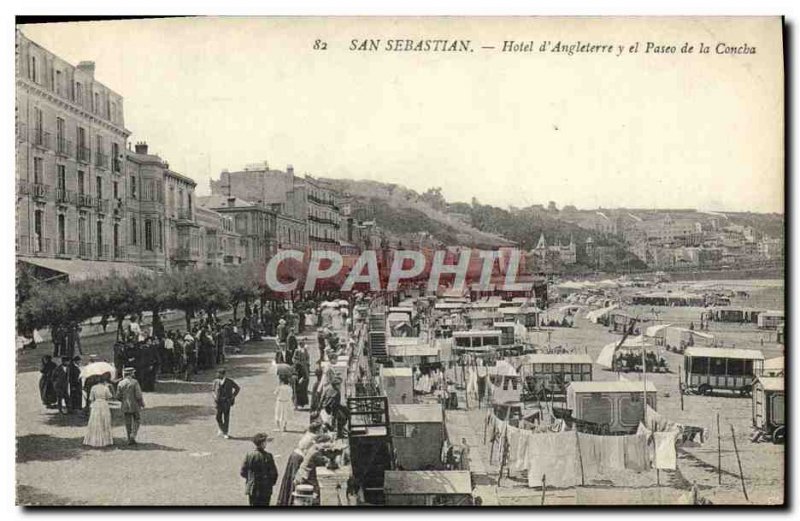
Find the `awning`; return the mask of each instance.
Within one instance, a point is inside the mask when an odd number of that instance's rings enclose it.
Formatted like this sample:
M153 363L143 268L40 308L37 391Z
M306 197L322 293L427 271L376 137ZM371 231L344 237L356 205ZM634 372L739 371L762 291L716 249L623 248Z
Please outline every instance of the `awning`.
M16 257L18 261L66 275L71 283L91 279L101 279L116 275L124 278L128 278L138 274L154 274L152 270L129 263L121 262L76 260L30 257Z
M620 347L616 347L621 343L615 341L604 346L601 351L596 361L597 365L610 370L613 366L613 356L617 349L624 350L638 350L647 347L652 347L652 345L648 343L645 337L640 335L636 337L627 337Z

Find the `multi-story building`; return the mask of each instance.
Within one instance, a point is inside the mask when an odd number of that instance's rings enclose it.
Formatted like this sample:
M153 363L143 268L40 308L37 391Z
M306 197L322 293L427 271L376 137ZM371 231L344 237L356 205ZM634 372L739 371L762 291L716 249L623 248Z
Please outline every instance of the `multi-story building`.
M240 236L234 230L233 218L198 205L195 209L195 218L202 231L201 240L201 249L204 260L204 265L218 267L236 266L245 262L244 247Z
M213 195L239 198L246 201L270 206L280 214L305 221L306 229L303 233L305 238L294 243L304 244L313 249L340 251L342 236L341 214L337 192L325 182L306 175L302 178L295 176L293 167L289 165L285 172L269 168L267 163L249 166L243 170L235 172L223 171L218 181L212 180L210 186Z
M124 126L123 97L95 79L95 64L86 60L75 67L16 31L16 118L17 254L21 256L38 256L124 262L128 222L123 202L125 198L125 145L130 132Z
M137 143L134 150L128 150L126 154L127 186L124 208L129 217L126 250L127 258L136 264L159 271L168 271L170 267L169 246L169 236L170 230L165 211L164 186L165 173L169 166L157 155L149 154L147 143Z
M289 249L305 251L308 246L308 238L306 220L299 218L281 212L279 208L272 207L277 219L276 223L277 245L277 249Z
M277 251L277 214L269 207L262 204L255 204L233 196L229 197L217 195L198 197L198 205L204 208L213 210L232 219L233 223L233 232L239 235L242 248L242 256L248 262L261 262L266 263Z

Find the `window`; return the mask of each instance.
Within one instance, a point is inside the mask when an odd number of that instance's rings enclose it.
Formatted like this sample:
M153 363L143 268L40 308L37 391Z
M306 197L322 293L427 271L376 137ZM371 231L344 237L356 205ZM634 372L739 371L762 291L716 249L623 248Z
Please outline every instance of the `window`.
M121 164L119 148L119 144L115 142L112 145L112 155L113 171L117 172L121 172Z
M96 198L101 199L103 195L103 182L102 177L98 176L96 178Z
M39 157L34 157L34 184L43 184L44 177L43 174L43 158Z
M65 153L67 152L66 148L65 133L65 120L59 117L56 121L57 123L57 144L58 152Z
M131 244L133 245L137 245L137 239L138 235L137 230L137 221L135 217L132 217L131 224Z
M99 95L96 91L94 94L92 106L92 111L96 113L99 112Z
M31 81L37 82L37 61L35 56L31 56L30 65L30 69L29 73Z
M103 242L103 221L98 220L96 224L97 242L97 253L98 257L102 256Z
M61 95L61 86L62 82L61 71L57 69L56 73L55 86L55 90L57 95Z
M65 165L57 165L57 172L58 180L57 178L58 188L63 195L66 191L66 172Z
M731 376L740 376L744 375L745 364L743 359L729 359L727 362L727 374Z
M132 199L136 199L137 197L136 183L136 179L135 177L131 177L131 193L130 195Z
M415 430L415 426L410 424L392 423L391 426L392 436L399 438L409 438L413 436Z
M79 105L83 105L83 98L82 85L80 82L76 82L75 87L75 100Z
M113 122L115 122L116 118L116 105L113 101L110 104L110 112L109 119Z
M85 182L84 184L85 176L84 171L79 170L77 171L78 193L82 195L85 193Z
M145 249L149 251L153 251L153 237L152 222L150 219L146 219L145 222L144 232L145 234Z
M709 358L710 365L709 374L719 376L726 374L726 359L722 358Z
M158 248L160 252L161 250L162 252L164 243L163 242L163 223L159 218L158 227Z
M115 180L112 185L113 189L113 198L115 199L119 199L118 186L118 182Z

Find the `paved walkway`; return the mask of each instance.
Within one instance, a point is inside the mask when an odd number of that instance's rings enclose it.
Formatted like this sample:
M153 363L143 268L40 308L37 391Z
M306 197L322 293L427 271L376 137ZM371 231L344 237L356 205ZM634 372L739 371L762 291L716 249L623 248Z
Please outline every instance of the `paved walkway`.
M17 374L17 466L18 504L162 505L245 505L244 482L239 475L239 468L244 456L252 447L251 438L257 431L265 431L274 438L266 448L274 454L281 476L287 459L308 420L308 412L296 413L287 433L273 432L274 390L277 378L269 370L274 355L274 341L246 344L241 354L230 356L227 365L228 375L240 384L242 391L232 412L230 440L216 437L215 412L210 393L213 370L198 375L194 382L160 381L155 392L146 394L138 445L130 447L122 443L126 437L120 411L113 411L115 447L107 449L91 449L81 446L87 419L81 415L62 416L41 406L37 389L38 372L26 372Z

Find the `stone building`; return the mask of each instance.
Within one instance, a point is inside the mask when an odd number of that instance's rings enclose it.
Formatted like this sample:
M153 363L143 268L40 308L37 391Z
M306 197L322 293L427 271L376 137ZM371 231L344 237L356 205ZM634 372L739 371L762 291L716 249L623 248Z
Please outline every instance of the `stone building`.
M51 257L106 261L127 261L125 248L128 224L123 201L126 197L125 176L125 145L130 132L124 126L123 97L95 79L95 63L86 61L74 66L27 38L21 31L16 31L16 251L19 256Z
M232 219L233 223L233 232L239 235L240 239L242 257L247 262L261 262L266 263L277 251L277 213L269 207L262 204L257 204L232 196L211 195L198 198L198 205L204 208L213 210Z

